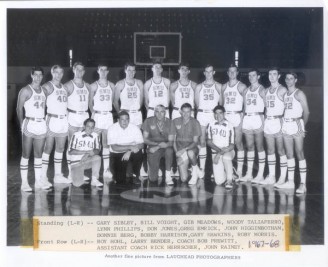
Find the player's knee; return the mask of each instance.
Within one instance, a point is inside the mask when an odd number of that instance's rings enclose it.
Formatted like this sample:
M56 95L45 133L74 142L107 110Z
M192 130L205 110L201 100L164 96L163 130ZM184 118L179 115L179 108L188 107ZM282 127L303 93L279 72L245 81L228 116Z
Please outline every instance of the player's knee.
M195 152L193 150L189 150L188 149L187 154L190 159L194 159L196 155L195 156Z
M165 155L168 156L173 156L173 152L174 152L172 147L167 147L165 151Z
M279 156L283 156L286 155L285 150L283 147L281 149L280 147L277 151Z

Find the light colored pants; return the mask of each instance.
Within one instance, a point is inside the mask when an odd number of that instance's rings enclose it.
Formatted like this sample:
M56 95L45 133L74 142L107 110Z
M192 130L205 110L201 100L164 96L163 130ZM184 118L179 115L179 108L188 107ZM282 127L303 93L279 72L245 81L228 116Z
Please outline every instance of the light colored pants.
M93 155L95 156L90 157L82 163L82 162L77 163L71 165L71 175L73 183L73 185L78 187L84 184L84 170L92 168L92 177L94 177L98 178L101 165L101 157L98 155Z

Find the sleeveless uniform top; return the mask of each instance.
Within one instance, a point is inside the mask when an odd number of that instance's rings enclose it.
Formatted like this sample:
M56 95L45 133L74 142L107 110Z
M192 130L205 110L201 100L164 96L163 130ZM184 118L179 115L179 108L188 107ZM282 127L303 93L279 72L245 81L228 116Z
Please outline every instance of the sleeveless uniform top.
M50 81L53 87L53 92L47 96L46 105L47 103L47 113L53 114L56 115L66 115L67 111L67 92L64 88L62 84L60 84L61 87L59 88L56 86Z
M80 88L75 84L73 80L72 79L73 87L74 85L71 95L68 96L68 108L75 111L87 111L88 109L88 104L89 92L84 82L83 81L83 86L84 87Z
M213 110L216 105L217 107L220 97L220 96L215 87L215 83L211 85L208 87L202 83L199 96L199 105L198 109L209 110Z
M98 81L96 81L97 85L97 89L93 99L94 100L93 109L96 111L112 111L112 89L110 86L109 81L105 87L103 87L101 86Z
M181 109L179 108L185 103L189 103L194 109L194 90L191 86L191 81L185 86L180 83L180 81L178 81L178 86L174 93L175 95L175 108Z
M227 112L228 111L236 111L234 112L242 111L243 103L243 97L240 93L237 88L238 88L239 81L232 87L230 87L228 83L227 86L224 92L224 106Z
M153 107L155 107L159 104L163 105L164 107L168 107L168 89L164 83L163 77L160 83L155 83L153 79L151 79L151 85L148 91L149 101L149 107L155 108Z
M256 89L255 91L251 91L249 86L247 89L247 91L245 97L246 101L245 106L245 112L247 113L251 113L258 112L263 113L264 109L264 102L259 92L259 90L261 86L259 85Z
M134 84L132 85L127 84L126 80L124 80L124 86L120 93L121 109L132 110L139 110L140 108L140 90L135 80L134 79Z
M300 89L296 89L294 92L289 95L288 96L288 91L284 96L285 111L284 116L286 118L301 118L303 113L303 109L301 103L295 97L296 92Z
M270 91L270 88L267 92L265 96L266 111L266 115L269 116L282 116L284 113L284 109L285 109L283 100L280 100L277 93L278 91L279 85L272 94Z
M32 95L24 104L25 111L25 115L26 117L39 118L44 118L45 114L45 106L46 98L45 94L41 88L41 92L39 93L36 92L30 84L29 86L32 91Z

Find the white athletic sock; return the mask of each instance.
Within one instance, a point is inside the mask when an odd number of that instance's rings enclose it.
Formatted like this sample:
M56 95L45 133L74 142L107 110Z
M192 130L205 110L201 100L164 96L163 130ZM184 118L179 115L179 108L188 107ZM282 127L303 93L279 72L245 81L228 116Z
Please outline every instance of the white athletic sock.
M69 172L69 176L71 176L71 160L70 156L68 152L68 151L67 149L66 155L67 163Z
M110 155L109 148L105 148L104 146L102 155L103 157L103 163L104 173L108 168L109 170L110 159Z
M28 182L27 176L28 174L28 165L29 159L28 159L21 157L20 166L20 171L22 182L23 183L27 184Z
M259 176L259 175L263 177L265 165L265 159L266 155L264 151L260 152L258 152L258 154L259 168L257 176Z
M307 167L307 164L305 159L300 161L299 160L299 165L300 177L301 183L306 184Z
M205 168L205 166L207 154L207 150L206 146L204 147L200 147L199 153L200 167L203 171Z
M35 177L35 181L40 181L41 179L42 163L42 158L34 158L34 165Z
M284 156L280 156L280 169L281 175L280 173L280 178L283 178L284 180L286 179L287 171L287 159L286 155L282 155Z
M237 172L238 174L242 174L243 169L244 157L244 151L237 151Z
M255 153L254 151L248 151L247 154L247 175L248 175L252 176L253 170L254 159Z
M47 178L47 174L49 162L49 157L50 155L44 152L42 155L42 177Z
M62 163L63 153L57 152L55 150L54 157L54 162L55 176L57 175L61 175L62 173Z
M288 171L288 180L289 182L293 182L294 180L295 163L295 159L293 157L292 159L288 159L287 161Z
M271 154L273 155L268 155L268 159L269 175L270 175L275 177L275 173L276 173L275 169L276 163L276 158L275 154Z

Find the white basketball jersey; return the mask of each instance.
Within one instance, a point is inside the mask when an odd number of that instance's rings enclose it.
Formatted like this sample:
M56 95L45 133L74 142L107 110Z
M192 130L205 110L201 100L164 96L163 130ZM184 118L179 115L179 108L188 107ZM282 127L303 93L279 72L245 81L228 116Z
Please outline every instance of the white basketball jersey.
M234 144L234 129L232 125L226 120L224 120L221 124L216 121L211 122L208 127L208 138L212 140L213 144L220 148L226 147L230 145L230 144Z
M224 106L227 112L228 111L236 111L234 112L242 111L243 105L243 97L238 90L238 87L239 81L232 87L230 87L228 83L224 92Z
M39 118L44 118L45 112L45 107L46 97L42 89L40 93L36 93L36 92L30 84L29 86L32 91L32 95L24 104L25 111L25 115L26 117Z
M67 92L64 88L62 84L60 84L60 88L57 87L50 81L53 87L53 91L49 96L48 94L46 102L47 106L47 113L53 114L56 115L66 115L67 113Z
M83 81L83 86L84 87L80 88L72 81L74 87L72 92L71 95L68 96L68 108L75 111L86 111L88 110L88 106L89 92L84 82Z
M132 85L127 84L126 80L124 80L124 84L125 83L123 88L121 91L120 95L121 109L132 110L139 110L140 108L140 90L135 80L134 79L134 84Z
M215 109L214 108L216 105L217 107L220 97L220 96L217 90L216 91L215 83L209 86L207 86L203 83L202 83L199 96L199 105L198 109L209 110Z
M286 118L301 118L303 113L303 109L301 103L295 98L295 94L298 90L297 88L294 92L289 95L288 96L288 91L284 96L285 111L284 116Z
M156 84L152 78L151 80L151 85L148 91L149 103L149 107L151 107L153 108L160 104L164 106L164 107L168 107L169 102L168 99L168 89L164 83L164 81L162 78L160 83Z
M277 93L278 91L279 85L272 94L270 91L270 87L266 94L265 98L266 114L268 116L282 116L284 113L284 108L285 110L284 103L280 98L279 98Z
M194 90L191 86L191 81L189 81L188 85L185 86L180 83L180 81L178 81L178 86L174 93L175 95L175 107L179 109L185 103L189 103L194 109Z
M263 113L264 109L264 101L260 94L259 95L259 90L261 86L260 84L256 89L255 91L251 91L251 88L249 87L248 86L247 91L245 97L246 101L245 106L245 112L247 113L251 113L258 112Z
M107 82L107 86L103 87L96 81L97 85L97 89L93 99L94 103L93 105L93 109L96 111L111 111L112 109L112 90L110 86L109 82Z

